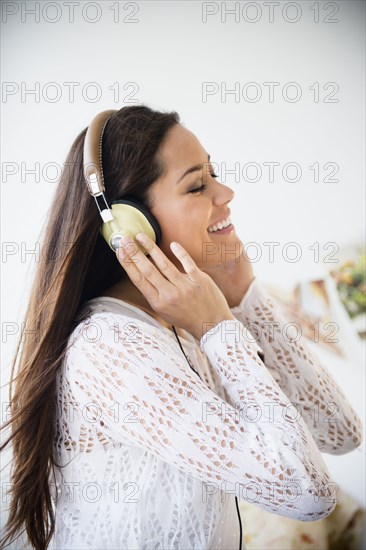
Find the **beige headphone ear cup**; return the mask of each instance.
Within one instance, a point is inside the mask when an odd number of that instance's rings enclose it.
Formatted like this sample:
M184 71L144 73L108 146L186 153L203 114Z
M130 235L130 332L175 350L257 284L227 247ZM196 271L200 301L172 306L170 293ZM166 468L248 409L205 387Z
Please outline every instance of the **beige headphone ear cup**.
M134 238L140 231L146 234L158 245L157 235L159 238L161 234L160 227L155 217L148 211L149 217L146 216L146 209L141 210L141 207L123 202L117 201L112 204L111 208L113 217L113 222L102 223L101 233L112 250L115 250L111 245L111 240L121 234L128 234ZM148 254L140 243L139 246L145 254ZM157 226L159 231L155 231Z
M150 210L139 200L132 196L127 195L122 198L113 201L112 205L126 205L131 206L134 210L138 219L143 225L147 227L152 228L154 234L151 238L155 241L158 246L160 245L162 238L162 234L160 226L157 220ZM151 229L147 229L148 232ZM137 233L140 231L136 231L136 235Z

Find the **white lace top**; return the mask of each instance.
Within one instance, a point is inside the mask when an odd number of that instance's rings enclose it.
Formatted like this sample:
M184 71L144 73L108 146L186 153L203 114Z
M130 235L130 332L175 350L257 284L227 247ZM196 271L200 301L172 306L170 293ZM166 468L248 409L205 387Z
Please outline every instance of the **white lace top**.
M210 328L199 341L185 330L181 342L187 356L201 378L189 367L173 333L144 311L123 301L106 297L95 298L84 305L89 317L77 325L70 337L68 350L57 380L55 453L58 460L57 483L50 483L53 496L57 493L56 530L50 549L239 549L239 526L234 495L274 513L307 521L317 520L330 514L335 507L337 487L332 481L319 450L334 454L348 453L361 443L361 422L336 382L305 345L304 338L292 339L279 307L256 278L238 307L230 309L237 321L228 320ZM264 355L265 365L258 355L258 345Z

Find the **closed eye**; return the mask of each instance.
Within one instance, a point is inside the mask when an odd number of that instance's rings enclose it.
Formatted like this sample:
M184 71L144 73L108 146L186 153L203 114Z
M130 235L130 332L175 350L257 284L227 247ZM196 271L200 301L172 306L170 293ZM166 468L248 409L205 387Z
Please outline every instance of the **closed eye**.
M207 187L207 186L208 185L204 184L198 188L194 189L189 191L189 193L196 193L204 191Z
M201 186L195 189L189 191L189 193L198 193L203 191L207 188L207 184L202 184ZM215 174L211 174L210 173L211 177L216 178L219 176Z

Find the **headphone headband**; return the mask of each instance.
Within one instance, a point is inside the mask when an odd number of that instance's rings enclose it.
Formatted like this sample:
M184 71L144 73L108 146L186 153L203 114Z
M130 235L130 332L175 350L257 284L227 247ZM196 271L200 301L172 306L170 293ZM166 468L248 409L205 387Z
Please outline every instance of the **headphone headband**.
M104 130L109 119L116 110L106 110L95 116L89 125L85 136L84 143L83 155L84 175L88 188L90 194L95 197L105 192L102 164L102 142Z
M116 251L120 244L122 236L127 234L134 236L139 232L144 232L159 245L161 238L161 230L158 222L151 212L136 198L129 196L115 200L109 207L105 194L102 159L102 143L104 130L110 118L117 110L107 110L100 113L93 118L85 134L83 149L83 169L88 191L95 201L103 222L100 230L102 235L112 250Z

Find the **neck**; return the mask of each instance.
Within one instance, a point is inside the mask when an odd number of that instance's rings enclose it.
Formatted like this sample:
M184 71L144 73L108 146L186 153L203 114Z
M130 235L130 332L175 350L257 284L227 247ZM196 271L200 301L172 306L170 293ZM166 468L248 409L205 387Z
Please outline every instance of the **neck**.
M129 277L122 279L115 284L105 290L101 295L108 296L123 300L142 309L157 320L163 325L170 330L172 330L171 325L159 316L152 308L149 303L139 289L133 284Z

